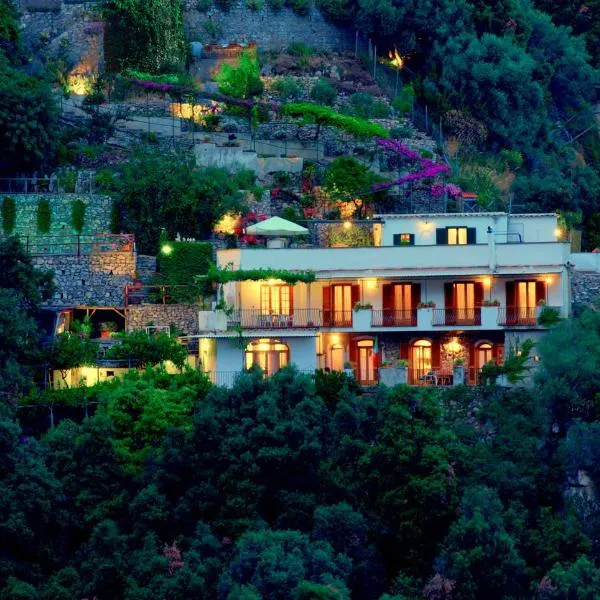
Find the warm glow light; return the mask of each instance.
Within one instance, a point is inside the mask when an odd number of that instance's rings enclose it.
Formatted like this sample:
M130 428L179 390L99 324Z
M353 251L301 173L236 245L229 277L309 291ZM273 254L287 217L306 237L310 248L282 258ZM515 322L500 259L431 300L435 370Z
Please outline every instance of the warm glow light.
M352 227L352 223L349 221L345 221L343 225L344 229L348 230L349 229Z
M161 253L166 256L167 256L171 255L173 251L173 247L169 244L163 244L161 248Z
M403 67L403 60L401 56L399 54L397 48L394 48L394 51L389 51L390 65L395 68L400 69Z
M430 229L432 225L430 222L427 221L419 223L420 228L423 230L428 230Z
M278 280L271 278L267 280L267 284L271 286L276 285Z
M236 234L236 228L240 227L240 215L238 214L226 213L228 214L223 215L219 221L215 224L214 229L214 233L231 234Z
M330 339L332 344L338 344L340 340L339 335L335 334L333 334Z
M552 276L549 275L545 277L544 280L546 283L547 284L551 284L553 280Z
M204 125L206 124L206 117L210 115L215 115L221 113L223 109L221 105L214 101L212 101L208 104L174 103L170 103L170 112L174 117L193 120L196 123Z
M77 72L73 72L68 75L67 82L69 91L76 96L86 96L91 90L93 79L93 75Z
M368 290L375 290L377 287L377 279L375 278L365 279L365 288Z
M444 345L447 352L454 354L455 354L459 353L462 349L462 345L458 342L457 338L452 338L449 342Z
M488 288L490 287L492 282L491 277L487 277L483 278L483 283L486 288Z
M559 238L561 237L563 233L562 229L558 228L556 228L554 232L556 237Z

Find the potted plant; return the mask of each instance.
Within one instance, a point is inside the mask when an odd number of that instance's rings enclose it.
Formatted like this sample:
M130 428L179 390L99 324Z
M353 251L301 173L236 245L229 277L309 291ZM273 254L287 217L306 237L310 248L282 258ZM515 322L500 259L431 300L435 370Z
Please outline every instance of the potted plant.
M428 301L424 302L420 302L416 305L418 309L429 308L433 309L436 307L436 303L432 301Z
M352 377L354 377L354 370L350 361L345 361L344 364L344 372L347 376Z
M112 333L116 332L118 327L116 323L112 321L108 321L100 324L100 333L102 339L107 339L111 337Z
M386 361L382 362L379 372L379 380L381 384L391 387L407 383L408 379L408 361L402 359L395 361Z
M87 314L82 321L76 320L71 324L71 331L81 338L90 338L92 333L93 327L91 321L91 317Z

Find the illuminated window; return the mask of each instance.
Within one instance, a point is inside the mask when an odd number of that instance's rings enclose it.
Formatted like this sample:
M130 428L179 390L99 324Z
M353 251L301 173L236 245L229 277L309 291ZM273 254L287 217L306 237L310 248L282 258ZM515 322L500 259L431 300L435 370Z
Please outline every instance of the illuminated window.
M394 246L403 246L414 245L414 234L406 233L402 233L398 234L393 234L393 242Z
M291 315L291 304L290 300L291 294L291 287L284 285L268 285L266 286L261 286L261 313L264 315Z
M268 376L272 375L289 363L289 349L287 345L280 342L280 341L268 338L263 338L250 343L246 348L245 355L245 366L247 370L256 365Z
M448 241L448 245L467 245L467 227L450 227L447 229Z

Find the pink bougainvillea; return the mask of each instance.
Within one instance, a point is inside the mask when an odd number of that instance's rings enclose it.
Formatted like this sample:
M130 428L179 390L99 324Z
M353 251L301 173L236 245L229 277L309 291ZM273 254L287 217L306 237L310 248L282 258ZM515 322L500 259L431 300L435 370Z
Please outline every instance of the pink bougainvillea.
M407 175L390 182L379 183L372 186L372 191L380 191L404 183L435 177L450 170L448 166L434 163L433 161L423 158L416 152L410 149L397 140L393 139L377 139L376 143L385 149L400 155L410 160L418 161L421 170Z
M163 554L167 559L168 569L168 573L170 577L178 570L184 566L184 562L182 558L181 552L175 543L171 546L165 544L163 550Z
M439 198L446 194L451 198L455 199L460 197L462 191L460 187L454 184L444 184L436 183L431 186L430 191L434 198Z

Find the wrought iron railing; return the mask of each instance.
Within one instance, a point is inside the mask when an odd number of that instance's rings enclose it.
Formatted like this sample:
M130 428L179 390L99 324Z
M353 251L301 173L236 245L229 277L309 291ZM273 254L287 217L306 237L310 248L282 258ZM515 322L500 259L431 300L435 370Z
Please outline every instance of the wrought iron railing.
M536 307L504 307L499 309L498 316L498 324L506 326L537 326L537 314Z
M135 236L131 234L84 234L80 235L66 235L62 236L46 235L33 236L27 235L19 236L20 242L28 253L35 256L58 255L71 255L75 256L88 255L94 252L117 252L132 253L135 249Z
M124 289L125 304L125 308L132 305L151 304L198 304L199 309L205 305L205 301L200 287L196 285L143 285L136 283L130 285L126 285Z
M259 309L239 309L235 310L228 317L228 326L240 326L244 328L265 329L311 328L317 328L323 326L323 312L319 309L309 308L307 309L296 309L290 314L267 313Z
M353 326L353 310L343 310L341 311L328 309L323 311L323 327L341 327L348 328Z
M455 308L435 309L433 310L432 321L432 326L450 326L459 325L463 326L474 325L481 325L481 309L477 307L472 308Z
M372 318L371 325L374 327L413 327L417 325L417 309L406 310L384 309L372 310Z

